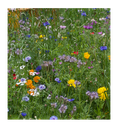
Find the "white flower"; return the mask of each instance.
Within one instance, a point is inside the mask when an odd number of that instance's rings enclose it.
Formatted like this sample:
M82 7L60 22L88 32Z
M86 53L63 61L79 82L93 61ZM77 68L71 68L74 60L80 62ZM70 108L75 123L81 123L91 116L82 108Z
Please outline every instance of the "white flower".
M104 33L100 36L104 36L106 34Z
M61 34L59 32L58 34L58 38L60 38Z
M26 67L23 65L19 67L21 68L19 69L24 69Z
M34 76L36 73L37 72L30 72L30 75Z
M47 98L47 99L51 99L51 95L49 94Z

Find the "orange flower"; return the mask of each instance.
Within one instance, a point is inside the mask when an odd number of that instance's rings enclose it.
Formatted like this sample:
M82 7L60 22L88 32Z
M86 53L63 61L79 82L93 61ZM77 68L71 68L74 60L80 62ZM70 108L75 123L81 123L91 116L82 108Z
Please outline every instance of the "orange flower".
M28 94L33 95L34 95L34 91L27 91Z
M19 86L17 83L16 86Z
M32 85L32 80L28 79L30 80L27 80L27 82L25 84L29 86L31 83Z
M29 71L29 75L30 75L35 71L33 69Z
M31 83L28 87L27 85L27 88L33 89L37 88L32 84Z
M35 76L33 79L37 84L38 82L39 79L40 81L40 77L39 76Z

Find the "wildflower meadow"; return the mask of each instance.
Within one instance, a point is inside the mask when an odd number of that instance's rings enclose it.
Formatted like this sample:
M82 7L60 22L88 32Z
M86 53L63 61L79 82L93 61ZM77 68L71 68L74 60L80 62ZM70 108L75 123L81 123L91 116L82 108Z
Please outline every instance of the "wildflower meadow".
M8 116L8 120L24 120L22 119L31 120L94 120L106 120L110 119L110 48L110 8L41 8L9 8L8 11L8 42L7 46L8 50L8 69L8 89L7 93L8 97L8 111L7 109Z

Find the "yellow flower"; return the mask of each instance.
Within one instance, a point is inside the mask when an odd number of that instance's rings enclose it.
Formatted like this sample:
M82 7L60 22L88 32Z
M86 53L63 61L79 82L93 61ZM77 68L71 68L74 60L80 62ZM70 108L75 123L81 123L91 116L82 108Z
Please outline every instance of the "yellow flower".
M97 91L98 93L99 94L100 94L108 90L109 89L107 89L104 87L100 87L100 89L99 87Z
M71 53L72 56L74 53Z
M99 95L100 99L105 101L108 96L107 97L107 92L103 93L102 93Z
M36 40L36 44L37 42L39 40Z
M89 59L90 55L88 52L85 52L84 54L84 58Z
M39 38L43 38L43 35L40 35Z
M108 57L109 57L109 60L111 60L110 54Z
M40 40L43 42L43 39Z
M39 53L40 54L41 54L40 50Z
M75 82L75 80L74 79L70 79L68 82L69 86L73 86L75 88L76 87Z

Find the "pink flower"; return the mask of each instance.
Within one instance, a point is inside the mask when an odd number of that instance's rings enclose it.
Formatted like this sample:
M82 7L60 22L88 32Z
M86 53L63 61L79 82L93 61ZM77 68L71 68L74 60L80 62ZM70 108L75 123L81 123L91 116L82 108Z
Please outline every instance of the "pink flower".
M60 66L62 63L63 62L59 62Z
M40 72L36 72L36 75L40 74Z
M88 67L89 69L91 68L89 67Z
M93 66L90 67L93 68Z
M60 25L60 26L61 29L65 29L67 27L65 26Z
M99 35L103 34L101 33L103 32L98 32Z

